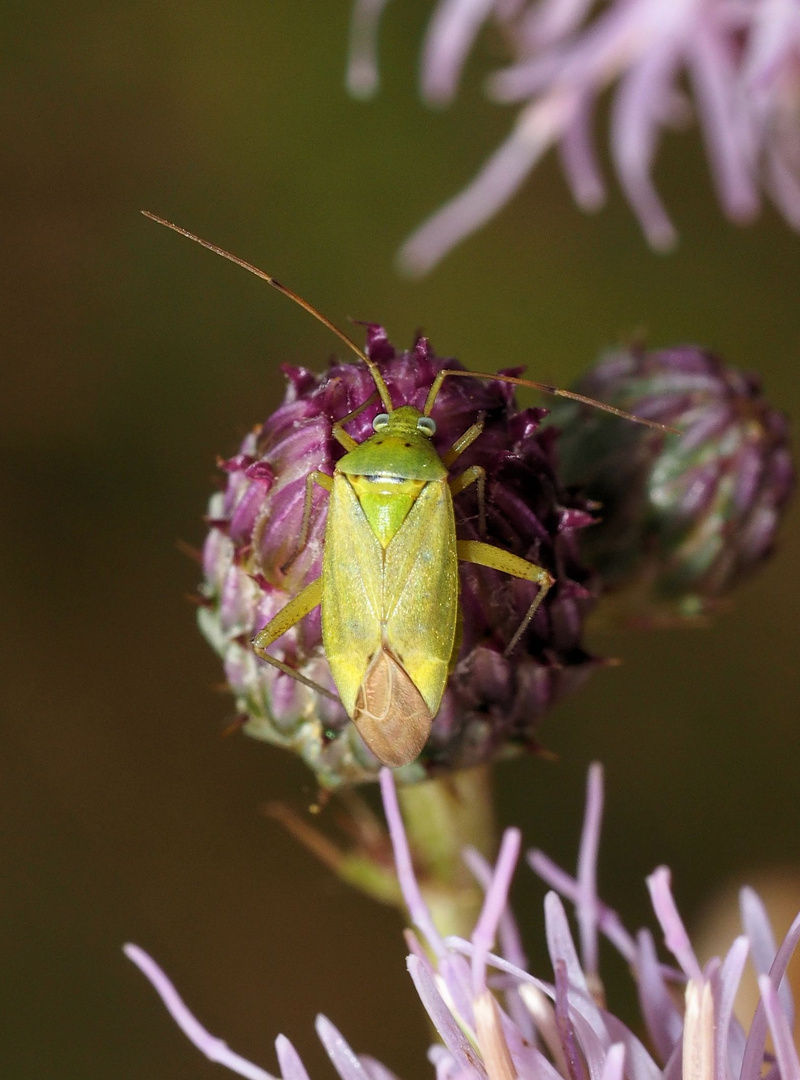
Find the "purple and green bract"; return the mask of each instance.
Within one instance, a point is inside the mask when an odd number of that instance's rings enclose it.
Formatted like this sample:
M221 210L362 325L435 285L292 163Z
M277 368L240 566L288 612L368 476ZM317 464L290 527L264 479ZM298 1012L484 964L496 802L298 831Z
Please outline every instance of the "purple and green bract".
M577 532L593 521L584 498L565 489L557 477L555 455L556 432L539 426L546 410L517 408L511 387L497 382L453 378L446 380L431 413L437 425L435 448L444 452L483 414L486 430L458 460L456 471L477 464L486 469L487 536L479 538L476 484L454 498L458 537L484 539L548 569L558 580L510 657L503 656L533 597L536 586L478 566L461 565L461 647L428 743L419 760L401 771L401 779L414 780L536 747L536 728L542 715L556 699L583 681L595 663L580 645L583 619L593 602L592 581L577 555ZM213 496L208 511L210 530L205 546L200 628L223 659L226 677L248 733L299 753L326 786L376 779L380 767L340 706L260 660L251 649L251 639L287 602L320 573L328 495L315 491L308 544L298 553L307 475L317 469L330 475L343 448L331 437L331 425L374 395L373 381L362 363L332 365L322 377L299 368L285 368L289 385L283 405L245 438L238 454L221 463L227 478L226 490ZM380 326L367 326L367 351L379 366L396 406L409 403L421 409L437 371L460 364L437 356L424 337L410 351L397 353ZM279 658L319 684L334 690L324 655L318 608L270 648ZM372 421L382 407L375 401L346 427L358 442L372 434Z
M800 938L800 914L777 949L764 908L753 890L743 889L740 898L743 934L734 940L725 956L700 965L671 895L669 870L660 866L647 880L655 914L671 963L660 961L652 932L645 929L630 935L619 917L596 894L596 869L603 799L601 768L590 768L585 819L576 876L570 876L539 851L528 852L528 863L552 889L544 900L544 924L553 977L543 980L529 974L519 932L508 906L508 893L520 847L519 830L506 830L495 867L467 848L465 862L485 891L484 906L469 940L440 937L417 883L390 771L381 772L381 787L400 882L415 931L407 931L409 974L441 1041L431 1046L427 1054L437 1080L760 1080L800 1080L800 1065L792 1038L794 1007L784 972ZM153 984L178 1025L203 1054L249 1080L275 1080L270 1073L234 1053L198 1023L158 965L136 945L125 950ZM598 964L598 938L605 936L625 960L635 980L641 1015L626 1023L607 1009ZM394 1080L393 1074L375 1059L356 1054L329 1020L319 1016L316 1030L341 1080ZM760 1001L746 1029L732 1014L736 991L748 959L759 976ZM289 1040L279 1035L275 1046L282 1080L309 1080L302 1061ZM561 897L574 907L579 943L576 948ZM767 1030L771 1031L774 1053L764 1053Z
M695 615L713 607L715 601L753 572L772 553L782 515L795 485L787 417L768 402L755 375L735 370L715 355L692 345L650 351L635 347L608 352L573 388L585 395L680 429L681 435L666 435L638 425L609 423L607 414L557 400L547 421L559 427L559 469L565 483L577 486L601 507L596 524L582 536L581 553L602 580L603 593L623 592L632 610L644 616Z

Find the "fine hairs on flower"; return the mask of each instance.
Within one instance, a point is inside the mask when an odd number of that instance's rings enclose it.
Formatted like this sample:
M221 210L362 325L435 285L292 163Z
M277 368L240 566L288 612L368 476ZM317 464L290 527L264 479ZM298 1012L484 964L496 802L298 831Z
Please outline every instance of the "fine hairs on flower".
M597 896L596 871L603 803L603 771L597 763L589 769L585 818L574 879L538 850L527 853L528 865L551 887L544 904L546 938L553 970L552 982L531 976L507 897L520 850L520 830L507 829L494 868L472 849L464 851L464 861L485 891L483 907L469 940L439 935L416 879L391 772L383 769L380 784L400 885L414 929L405 934L410 949L407 964L414 986L440 1038L427 1052L439 1080L664 1080L800 1080L800 1065L792 1037L794 1007L785 972L800 938L800 914L777 949L763 905L752 890L742 889L740 904L744 934L736 938L724 957L699 964L671 892L669 869L660 866L647 880L654 912L673 963L661 963L650 930L629 934L618 915ZM239 1056L200 1026L158 964L136 945L126 945L125 953L145 974L184 1033L205 1056L248 1080L274 1080L272 1074ZM641 1012L630 1027L605 1007L598 963L598 940L602 934L625 959L635 979ZM375 1059L355 1053L330 1021L319 1015L315 1028L341 1080L392 1080L393 1074ZM748 958L758 974L760 1000L747 1031L732 1014L736 992ZM275 1044L282 1080L308 1080L308 1074L291 1042L279 1035ZM573 905L580 945L575 945L561 898ZM775 1052L764 1053L768 1028ZM633 1032L645 1029L647 1047Z

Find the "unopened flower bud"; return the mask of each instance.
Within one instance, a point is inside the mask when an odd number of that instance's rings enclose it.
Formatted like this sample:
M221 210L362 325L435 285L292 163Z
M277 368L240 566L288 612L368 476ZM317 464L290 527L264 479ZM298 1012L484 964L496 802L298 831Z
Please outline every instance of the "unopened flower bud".
M643 615L697 615L751 572L772 551L781 515L794 485L786 417L765 400L757 377L732 369L715 356L691 345L650 352L634 348L609 353L574 387L581 393L650 419L678 428L683 435L665 435L647 427L622 423L599 411L558 401L548 421L562 429L558 444L561 478L600 504L598 524L583 534L581 552L600 577L604 593L625 590L635 611Z

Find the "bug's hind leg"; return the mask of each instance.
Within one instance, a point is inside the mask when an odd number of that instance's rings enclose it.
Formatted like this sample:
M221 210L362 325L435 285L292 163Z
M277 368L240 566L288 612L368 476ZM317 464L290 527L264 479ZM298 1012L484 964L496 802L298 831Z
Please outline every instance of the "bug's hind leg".
M266 651L268 647L316 607L320 604L322 595L322 581L321 577L314 580L286 604L254 638L252 644L255 653L262 659L297 681L302 683L318 693L335 701L339 701L338 696L271 655Z
M503 572L515 577L533 582L539 586L538 590L522 621L504 651L506 657L512 653L555 580L547 570L531 562L502 549L479 541L459 540L457 544L457 553L460 560L469 562Z

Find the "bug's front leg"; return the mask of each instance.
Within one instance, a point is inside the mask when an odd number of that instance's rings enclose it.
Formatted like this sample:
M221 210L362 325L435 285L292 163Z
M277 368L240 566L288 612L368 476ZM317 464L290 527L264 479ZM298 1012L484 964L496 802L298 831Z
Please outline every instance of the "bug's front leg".
M253 639L252 644L254 651L259 657L285 674L309 687L315 691L335 701L339 700L338 696L271 655L266 650L273 643L321 603L322 594L322 578L318 577L287 603Z
M504 651L506 657L512 653L555 580L547 570L531 562L495 546L478 541L460 539L457 543L457 554L459 559L496 570L524 580L528 580L538 585L538 591L510 642Z
M450 492L453 497L473 483L477 483L477 490L479 521L479 532L481 536L486 536L486 519L485 498L486 470L481 466L475 465L469 467L456 477L449 481Z

